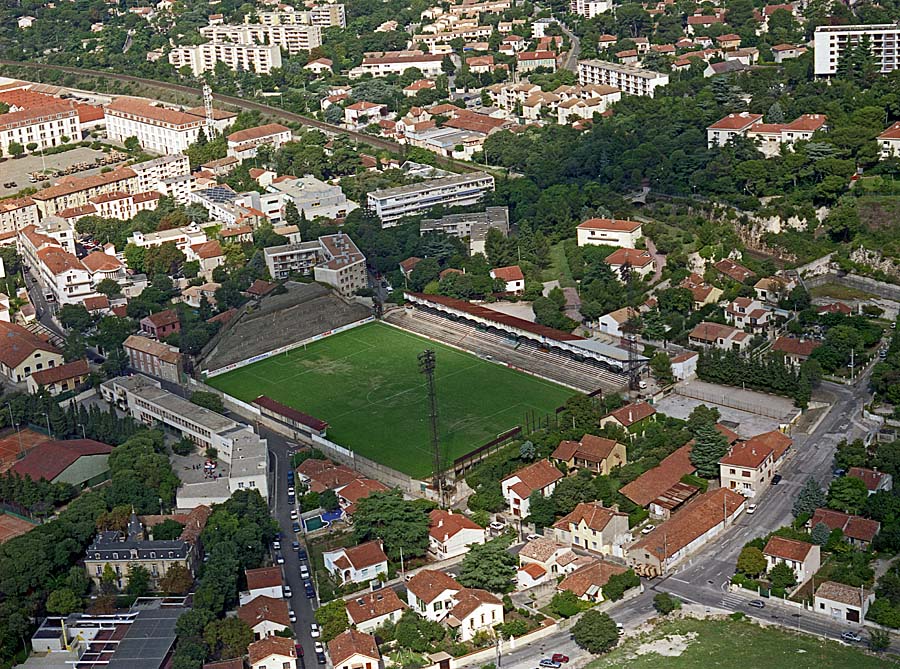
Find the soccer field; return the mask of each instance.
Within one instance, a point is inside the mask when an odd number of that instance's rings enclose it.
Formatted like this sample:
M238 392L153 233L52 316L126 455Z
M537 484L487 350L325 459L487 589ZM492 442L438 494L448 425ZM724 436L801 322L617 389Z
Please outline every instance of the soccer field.
M438 395L440 440L446 464L521 423L527 410L546 415L562 404L574 391L380 323L371 323L324 339L307 346L209 379L208 384L248 403L261 394L329 422L329 439L366 457L420 479L428 476L432 470L426 380L418 369L417 355L428 347L436 352L436 386Z

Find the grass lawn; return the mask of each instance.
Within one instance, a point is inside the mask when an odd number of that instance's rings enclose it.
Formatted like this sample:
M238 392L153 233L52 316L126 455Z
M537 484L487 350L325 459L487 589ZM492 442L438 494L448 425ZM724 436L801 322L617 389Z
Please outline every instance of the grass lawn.
M551 247L550 252L550 256L551 266L543 271L543 281L559 280L561 287L575 287L576 283L572 275L567 258L565 253L564 242L561 242Z
M839 284L833 283L827 283L820 286L813 287L809 292L811 297L828 298L842 300L865 299L872 297L869 293Z
M425 378L418 370L417 355L427 348L435 350L440 439L446 464L523 422L526 410L545 415L564 403L573 391L380 323L372 323L329 337L302 348L211 378L207 383L248 403L261 394L329 422L328 438L371 459L416 477L427 477L431 471L430 432Z
M851 647L809 636L789 633L776 628L764 628L747 621L686 619L659 624L650 634L628 640L620 647L588 665L588 669L626 668L631 669L707 669L713 667L752 669L869 669L898 666L888 658L869 655ZM667 656L652 651L649 645L669 637L673 643L658 643L657 649L667 652ZM665 648L677 645L675 635L680 635L686 646L668 653Z

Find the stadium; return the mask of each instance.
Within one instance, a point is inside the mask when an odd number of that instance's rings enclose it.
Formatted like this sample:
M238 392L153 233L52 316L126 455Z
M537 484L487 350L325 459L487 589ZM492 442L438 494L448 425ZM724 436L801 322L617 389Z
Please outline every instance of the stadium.
M459 471L471 453L480 453L501 435L541 420L549 420L575 391L594 394L620 390L627 382L628 352L450 298L407 293L407 306L389 310L380 322L373 322L370 311L315 284L288 284L287 294L267 298L228 325L203 363L209 385L247 404L262 395L330 424L327 439L368 459L419 480L428 479L433 465L426 379L418 368L418 356L425 348L435 350L439 437L444 468Z

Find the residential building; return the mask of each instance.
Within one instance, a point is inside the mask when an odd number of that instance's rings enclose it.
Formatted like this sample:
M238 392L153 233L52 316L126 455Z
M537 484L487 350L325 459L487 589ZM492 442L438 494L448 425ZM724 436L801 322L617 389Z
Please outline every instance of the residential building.
M16 143L26 151L31 152L61 145L68 141L76 142L81 140L82 134L81 126L77 110L73 104L60 100L43 105L6 113L0 115L0 150L5 157L11 155L9 148L11 144ZM37 145L33 150L27 147L32 144Z
M847 471L846 476L861 479L866 486L869 496L880 492L888 492L892 490L892 476L888 473L861 467L850 467Z
M750 334L728 325L703 321L698 324L689 334L689 343L704 348L712 347L727 350L743 351L749 345L752 338Z
M517 265L502 267L491 269L489 274L492 279L498 279L504 281L504 291L508 293L517 294L523 293L525 289L525 278L521 268Z
M317 218L342 219L349 213L358 208L357 204L346 197L339 186L329 184L309 175L300 178L280 177L274 180L272 185L268 187L268 195L278 195L281 199L281 207L285 206L288 201L292 201L298 209L298 213L305 215L307 219L311 221ZM282 218L281 213L266 212L274 222Z
M813 608L815 612L828 616L837 621L848 623L859 624L863 623L869 608L875 599L875 593L870 590L850 586L832 581L825 581L815 590Z
M154 338L160 341L170 335L180 332L181 327L178 313L172 309L168 309L151 314L140 320L140 325L141 331Z
M557 592L570 592L580 599L588 602L599 603L604 601L603 588L608 582L611 576L622 574L627 571L627 567L601 560L595 560L588 564L581 567L564 578L557 586Z
M646 402L635 402L623 406L616 409L600 419L600 426L604 427L611 424L622 428L631 434L638 434L642 433L648 424L652 421L656 420L656 411L654 407Z
M730 114L711 125L707 127L707 139L709 148L727 146L735 137L746 136L748 130L755 125L763 122L763 115L746 112L735 114Z
M471 588L464 588L453 595L453 605L445 621L448 627L457 630L458 639L463 642L469 641L483 630L492 631L498 625L504 622L503 604L501 600L486 590Z
M317 240L316 241L304 242L264 248L264 258L271 277L276 280L285 280L293 273L309 275L318 261L321 248Z
M291 55L296 55L302 52L308 52L322 45L322 27L317 25L291 24L266 25L258 24L231 25L227 24L211 24L200 28L200 34L214 44L229 43L239 45L269 45L277 47Z
M707 304L716 304L723 293L723 290L707 282L699 274L692 273L678 285L691 291L694 303L693 306L697 311Z
M206 122L203 117L151 104L147 101L135 98L119 97L105 107L107 133L108 139L123 142L130 137L136 137L144 150L162 154L172 154L181 153L196 140L200 130L205 127Z
M88 439L43 442L28 450L23 457L13 464L9 471L22 477L28 476L34 481L44 480L51 483L67 483L80 488L97 484L107 479L109 469L108 458L114 447L100 442Z
M381 219L383 227L389 227L394 225L405 216L412 216L440 205L447 207L458 206L468 206L476 204L486 192L494 191L494 179L492 175L482 172L476 172L433 179L397 187L370 192L367 197L367 207Z
M168 60L177 69L187 67L195 77L214 69L217 63L221 63L233 70L254 72L258 74L269 74L272 70L282 67L281 48L274 44L238 44L226 42L208 42L198 45L177 47L169 52Z
M544 572L552 577L565 574L575 568L570 566L574 563L575 556L571 549L569 544L559 543L549 536L533 538L523 546L518 554L520 565L527 566L531 564L540 566ZM527 575L535 579L539 578L538 573L531 573Z
M625 282L625 270L627 266L630 276L636 276L642 279L654 273L656 268L653 257L647 250L630 248L618 248L604 260L620 281Z
M216 450L219 463L219 476L214 479L205 479L195 483L184 483L178 492L177 503L180 508L192 508L201 504L223 502L236 490L257 489L264 499L268 499L268 461L266 440L262 439L250 428L162 389L159 382L140 374L132 376L113 378L101 385L101 394L104 399L143 423L150 425L160 422L196 444L202 450L212 448Z
M803 46L787 44L781 44L771 47L775 63L780 64L787 60L798 58L809 50Z
M93 288L92 274L74 254L74 228L61 219L51 217L43 220L39 227L29 226L21 230L18 236L20 252L34 273L46 296L61 306L68 304L80 304L86 299L97 295Z
M798 583L804 583L818 571L821 565L821 553L819 545L777 536L771 536L763 550L768 572L778 564L785 564L790 567Z
M590 19L607 12L612 8L613 4L610 0L570 0L570 11Z
M83 359L78 359L34 372L26 379L29 393L37 393L42 389L52 396L65 392L75 390L85 384L89 377L90 371L87 361Z
M259 595L247 603L237 607L237 618L245 622L252 631L256 640L272 636L279 632L290 631L292 627L289 617L287 602L279 597L275 598L264 595Z
M580 441L562 440L549 458L558 466L565 465L568 472L580 469L586 469L596 474L607 475L614 469L623 465L627 462L625 445L609 439L585 433Z
M14 232L30 225L37 226L39 219L38 208L36 202L30 197L0 200L0 234Z
M187 155L177 153L165 155L128 166L135 173L137 180L135 192L146 192L153 191L164 192L166 188L165 184L168 179L190 176L190 163Z
M669 75L637 67L600 60L580 60L578 64L578 76L580 85L597 84L612 86L621 90L623 94L653 97L656 88L667 85L669 81Z
M77 177L71 176L60 179L56 185L41 190L30 196L36 204L41 217L53 216L58 212L67 208L88 205L90 197L117 191L133 192L136 187L137 179L135 172L126 166L109 172L86 177Z
M179 250L186 254L191 246L204 243L208 240L206 234L197 224L193 223L187 226L149 233L145 233L138 230L134 231L131 236L127 238L127 243L132 244L140 248L146 248L157 247L167 243L174 243Z
M773 325L774 317L773 312L758 300L746 297L737 297L735 300L726 305L724 312L727 321L736 327L755 334L765 334Z
M341 584L352 583L365 583L377 579L379 574L387 574L387 557L384 552L382 541L370 541L353 547L341 548L323 553L324 566Z
M490 229L498 229L505 238L509 231L509 216L507 207L487 207L484 212L479 212L447 215L439 219L424 219L420 224L420 233L423 237L429 232L438 232L462 239L468 239L469 251L472 255L485 252L485 240Z
M795 369L799 368L801 364L807 360L815 349L822 345L821 341L786 336L782 336L775 339L772 346L772 350L783 355L784 361Z
M806 526L811 530L821 523L825 525L830 530L840 529L844 539L850 545L860 550L869 550L875 538L880 531L880 522L826 508L820 508L816 510Z
M381 657L374 637L351 628L343 632L328 642L328 652L334 669L379 669Z
M598 325L601 332L612 336L621 338L626 335L626 328L624 328L628 322L639 317L639 312L631 307L624 307L599 317L598 321Z
M643 238L642 226L640 222L617 219L593 218L578 224L577 229L577 241L579 246L592 245L603 245L635 249L638 240Z
M791 290L797 285L795 281L787 279L781 276L776 275L769 277L764 277L760 279L754 285L754 291L758 299L761 301L776 305L783 299L787 299Z
M469 550L469 546L475 544L483 544L485 540L485 529L461 513L455 513L439 509L435 509L430 512L429 547L429 552L436 560L443 560L463 555Z
M503 495L512 514L517 517L524 518L529 515L529 499L532 493L536 492L545 497L550 496L558 483L563 478L563 474L547 460L539 460L515 472L511 475L501 480L501 487Z
M329 285L343 295L348 296L354 295L360 290L368 287L368 278L366 270L366 259L346 233L337 233L318 238L319 250L319 259L313 270L315 280Z
M622 487L619 492L639 506L648 509L652 518L668 519L674 510L680 507L699 492L699 488L682 482L683 478L692 474L697 470L690 459L690 453L693 442L689 442L662 460L659 465L648 470L633 481Z
M681 381L688 380L696 376L696 372L699 356L697 352L693 351L689 351L675 356L670 360L673 374L676 381Z
M750 279L756 277L756 274L752 271L730 259L726 258L716 262L713 266L718 272L739 283L744 283Z
M391 74L401 74L409 68L418 68L426 78L431 78L442 74L442 65L444 54L427 54L419 50L411 50L409 51L379 52L369 52L365 53L361 64L349 70L349 77L353 79L362 77L366 74L370 74L374 77L381 77Z
M345 486L336 489L337 494L340 507L347 517L352 517L358 502L376 492L386 492L390 490L387 486L376 480L363 477L359 477Z
M259 597L265 597L278 600L282 598L284 582L282 570L277 566L272 566L245 570L245 578L248 590L240 593L239 604L244 605Z
M133 512L124 533L115 530L99 532L85 552L83 560L86 574L98 587L101 583L105 567L109 566L115 575L115 586L121 589L127 584L130 571L136 566L143 566L149 572L151 587L158 588L160 579L165 576L173 566L178 565L184 567L193 575L198 559L199 547L193 543L181 538L174 540L156 540L147 538L144 527Z
M345 5L340 3L329 3L312 6L309 12L310 24L323 27L346 27L346 20Z
M291 130L280 124L272 123L235 132L227 136L227 150L228 156L232 156L242 161L255 157L259 147L265 145L270 147L274 151L278 149L284 144L291 141L292 137Z
M388 118L389 114L387 105L374 103L366 101L360 101L347 106L344 110L344 125L351 130L361 130L372 124L376 124L380 121Z
M792 443L791 439L782 433L775 431L738 443L732 446L728 454L719 460L721 486L733 490L747 497L754 497L768 486L776 472L776 467Z
M10 383L15 384L24 382L35 372L53 368L64 363L64 358L61 351L47 341L21 326L15 323L0 320L0 374Z
M523 52L516 54L517 61L516 68L518 72L528 72L540 68L548 69L552 72L556 72L556 54L551 51L534 51L532 52Z
M814 62L814 73L818 76L831 76L837 72L838 64L843 54L850 48L865 44L869 46L876 71L886 74L896 70L900 64L900 24L870 24L868 25L829 25L817 26L813 38Z
M639 575L648 576L666 574L668 570L722 532L745 508L745 498L728 489L720 488L697 496L676 513L634 544L628 547L626 554L629 563Z
M407 602L410 608L429 620L437 622L442 620L453 606L453 599L463 588L457 581L442 571L423 569L415 573L406 583L407 595Z
M384 588L377 591L363 594L355 598L346 600L346 610L350 623L361 632L372 632L387 622L396 623L404 611L408 608L406 604L400 600L396 592L391 588Z
M152 339L148 337L136 335L131 335L124 341L123 346L129 360L129 366L135 371L173 383L181 383L181 355L178 348Z
M248 659L252 669L292 669L296 666L297 658L294 639L276 636L271 636L251 643L248 648Z
M881 159L900 156L900 122L896 122L877 137L879 144Z
M614 508L606 508L599 502L579 502L574 510L557 521L552 528L552 535L557 542L566 545L576 546L593 552L623 557L623 547L630 536L628 514L623 513Z

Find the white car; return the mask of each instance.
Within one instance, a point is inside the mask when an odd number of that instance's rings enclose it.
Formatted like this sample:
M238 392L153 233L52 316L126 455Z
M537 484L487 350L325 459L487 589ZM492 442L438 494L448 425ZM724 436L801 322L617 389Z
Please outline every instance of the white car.
M532 541L537 539L542 538L541 535L535 534L530 534L526 536L526 541Z
M296 615L292 609L289 609L288 613L290 622L292 623L296 623L297 619Z
M300 565L299 569L301 578L305 580L310 578L310 576L308 567L305 565Z
M277 553L276 556L276 564L280 565L284 564L285 561L283 556L281 553Z
M320 637L320 631L319 626L315 623L310 623L310 631L311 637L315 639Z
M293 486L289 486L287 490L288 494L289 495L293 495L295 492L295 490Z
M489 524L490 529L497 532L502 531L505 527L505 523L498 521L494 521Z
M314 649L316 653L324 653L324 647L322 643L317 641L318 642L314 642Z
M280 545L280 541L278 540L274 540L272 543L272 548L276 550L279 550L281 546Z
M290 511L290 519L293 520L298 520L298 512L296 508L295 508Z
M289 599L292 597L292 591L289 585L284 585L283 588L283 594L284 598Z
M746 511L747 514L750 515L754 514L757 509L757 504L749 504Z
M651 532L655 529L655 525L647 525L641 530L641 534L644 535L648 534Z

